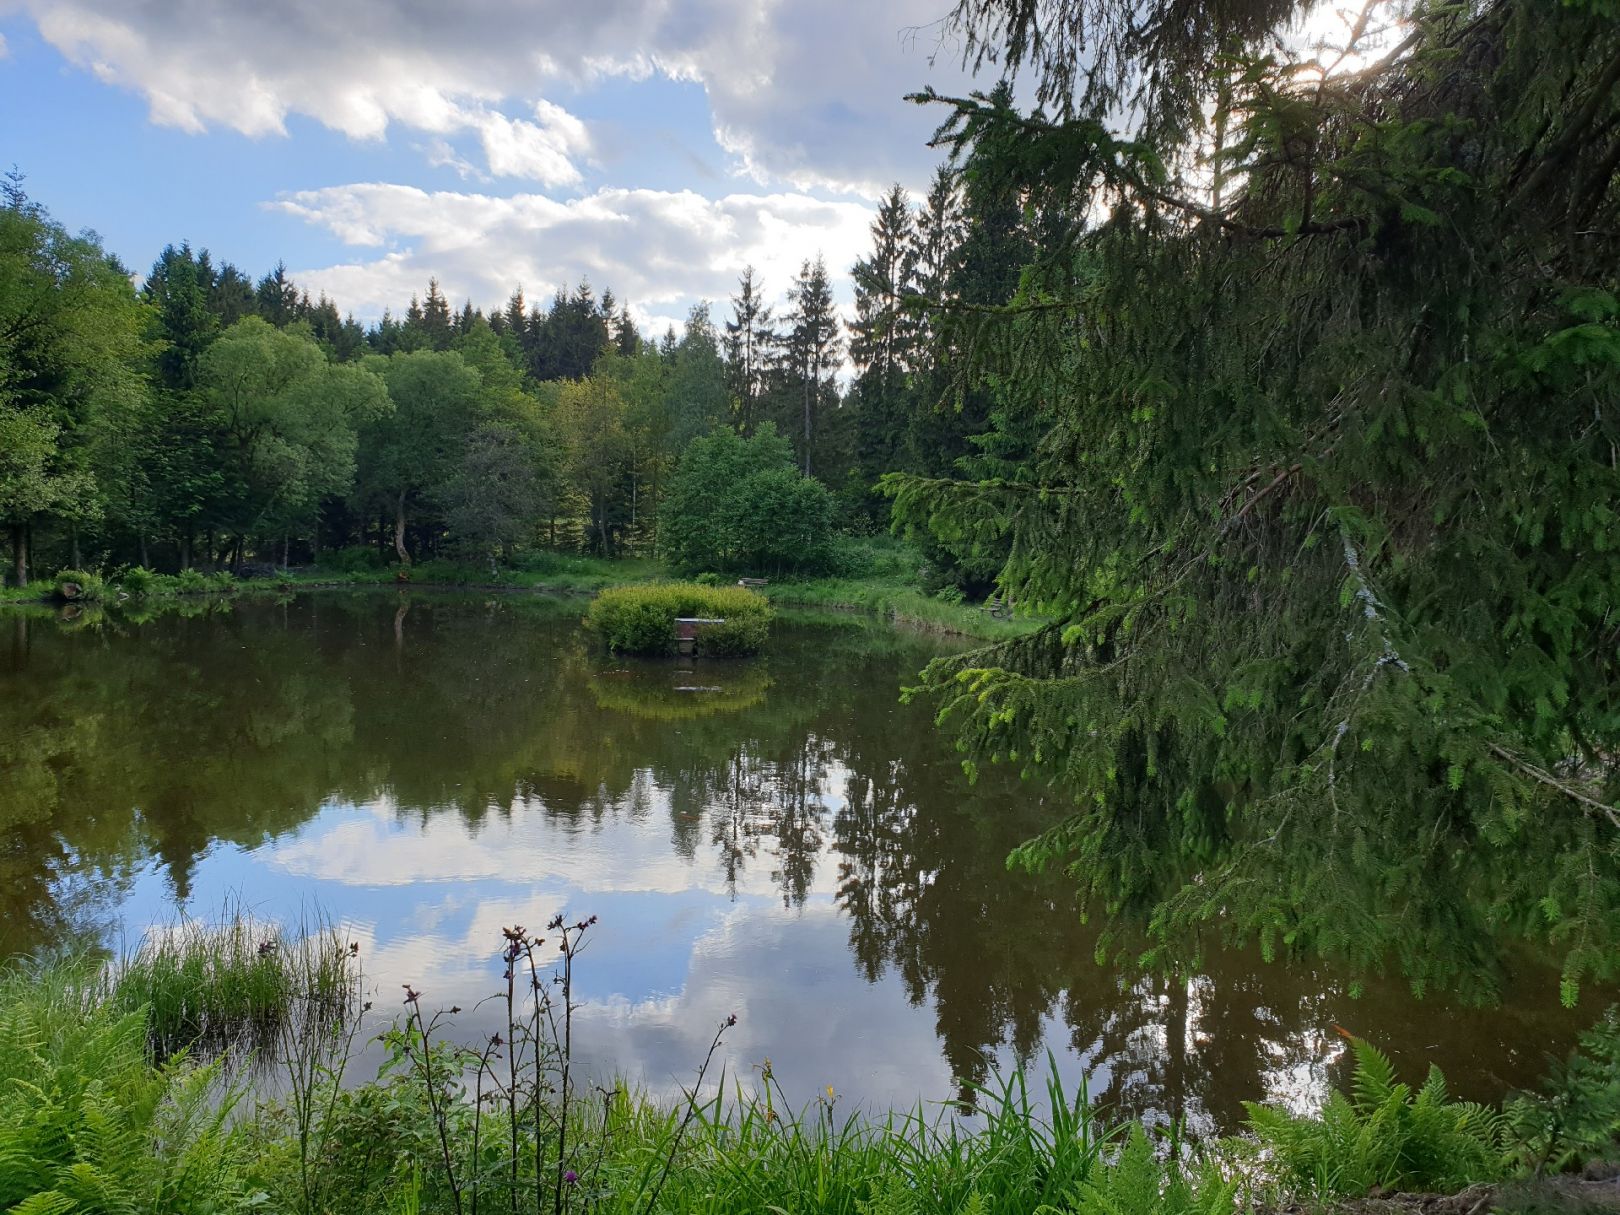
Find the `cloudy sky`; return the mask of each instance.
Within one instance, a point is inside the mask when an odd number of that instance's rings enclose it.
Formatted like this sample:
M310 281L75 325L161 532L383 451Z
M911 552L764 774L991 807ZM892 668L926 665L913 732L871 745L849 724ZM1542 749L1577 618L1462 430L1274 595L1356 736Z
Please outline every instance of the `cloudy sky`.
M371 320L438 276L451 298L496 307L519 282L533 300L583 276L629 301L642 320L661 327L703 297L723 305L744 265L754 264L775 296L802 259L823 252L847 300L846 269L865 246L874 199L892 181L923 188L938 156L925 143L939 117L901 99L925 83L952 90L963 84L959 47L944 38L945 0L467 0L0 0L0 162L23 170L28 191L71 228L92 227L135 269L146 269L164 243L187 240L258 275L282 258L299 282Z

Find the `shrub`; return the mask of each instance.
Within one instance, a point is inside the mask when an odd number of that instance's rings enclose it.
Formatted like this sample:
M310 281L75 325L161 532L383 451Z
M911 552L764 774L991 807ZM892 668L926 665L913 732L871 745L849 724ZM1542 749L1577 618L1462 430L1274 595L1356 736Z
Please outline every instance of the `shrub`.
M1538 1172L1561 1172L1590 1162L1620 1158L1620 1004L1611 1008L1595 1026L1581 1035L1578 1048L1566 1060L1553 1063L1541 1094L1516 1098L1506 1106L1515 1153L1522 1165Z
M712 656L734 656L757 652L765 642L773 609L764 597L740 587L708 587L693 583L657 583L606 589L593 600L585 621L610 651L643 654L666 654L675 650L674 623L678 617L723 618L724 624L706 626L698 635L697 652Z
M1301 1117L1276 1107L1245 1103L1252 1130L1273 1156L1285 1194L1321 1200L1362 1195L1374 1188L1452 1192L1472 1182L1498 1180L1509 1170L1504 1150L1504 1118L1496 1111L1471 1103L1450 1101L1442 1074L1431 1066L1426 1082L1416 1091L1397 1081L1389 1059L1363 1039L1349 1039L1356 1059L1351 1095L1334 1092L1318 1116Z
M355 545L323 553L319 563L321 567L337 572L346 573L381 570L387 563L384 557L375 547L368 545Z
M175 589L177 593L186 594L202 593L210 589L208 576L193 568L184 568L175 576Z
M136 597L144 597L155 592L161 584L161 575L142 566L137 566L124 570L117 578L118 585L130 595Z
M93 601L101 598L105 590L105 584L98 575L81 570L66 569L59 572L54 579L54 594L57 599L77 601Z
M417 564L411 568L410 577L412 581L425 584L446 585L463 585L489 583L493 578L488 567L478 567L441 558L435 558Z

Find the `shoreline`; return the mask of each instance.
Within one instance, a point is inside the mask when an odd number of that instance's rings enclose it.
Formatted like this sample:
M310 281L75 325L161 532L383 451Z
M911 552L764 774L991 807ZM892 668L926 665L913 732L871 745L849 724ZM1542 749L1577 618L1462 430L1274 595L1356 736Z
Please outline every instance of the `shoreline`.
M27 588L0 588L0 608L89 608L248 595L255 597L321 590L421 590L511 594L592 596L609 587L669 580L671 576L661 568L638 562L636 570L622 573L599 570L568 576L531 575L535 580L488 581L429 578L404 581L382 576L384 571L350 574L324 570L231 581L216 585L182 589L170 586L136 595L112 583L81 599L65 600L56 593L54 580L31 583ZM767 586L762 593L776 606L866 615L921 632L993 642L1021 635L1039 626L1035 619L997 620L980 606L935 599L914 588L883 579L817 578L784 580ZM514 580L532 577L523 571L514 571ZM218 581L220 573L200 576Z

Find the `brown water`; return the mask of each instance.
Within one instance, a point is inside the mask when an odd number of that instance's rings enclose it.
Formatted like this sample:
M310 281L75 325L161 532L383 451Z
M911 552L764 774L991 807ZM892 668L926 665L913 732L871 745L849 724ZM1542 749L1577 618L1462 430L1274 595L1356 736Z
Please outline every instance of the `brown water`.
M826 1087L869 1109L955 1099L964 1084L1021 1061L1060 1073L1118 1112L1185 1119L1196 1133L1235 1128L1245 1099L1272 1098L1309 1108L1345 1075L1340 1025L1382 1044L1410 1074L1433 1060L1459 1095L1491 1099L1534 1078L1593 1016L1596 996L1571 1013L1558 1008L1556 974L1522 966L1499 1008L1472 1011L1435 995L1418 1001L1399 981L1369 984L1357 999L1331 966L1218 952L1184 979L1122 975L1096 962L1097 928L1083 925L1065 880L1007 871L1004 856L1057 813L1039 790L992 770L970 786L924 704L901 705L897 689L947 644L851 617L779 623L767 658L749 663L626 663L597 656L578 626L581 600L321 592L279 603L203 604L141 622L119 611L67 621L15 610L0 620L0 953L33 950L71 939L129 940L181 910L204 919L239 900L260 915L291 919L318 907L361 942L379 1013L390 1013L407 979L434 1005L472 1007L497 986L502 925L542 926L555 910L601 918L579 970L579 1038L592 1065L666 1092L689 1078L721 1017L737 1012L725 1060L744 1079L767 1057L790 1095L807 1101ZM469 1041L484 1025L477 1009L457 1019Z

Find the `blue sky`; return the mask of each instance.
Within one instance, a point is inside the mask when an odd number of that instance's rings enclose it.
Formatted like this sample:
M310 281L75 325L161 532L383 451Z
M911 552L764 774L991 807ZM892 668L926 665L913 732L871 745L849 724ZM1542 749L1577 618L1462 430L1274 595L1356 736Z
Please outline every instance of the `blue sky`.
M627 299L643 322L661 327L704 297L723 302L744 265L755 264L774 295L803 258L824 254L847 300L846 269L865 246L874 199L892 181L923 189L938 155L924 145L936 118L901 99L919 86L961 87L958 57L937 24L949 0L836 1L808 6L781 0L487 0L433 8L412 0L282 0L0 0L0 114L6 114L0 160L25 172L27 190L71 228L93 227L134 270L145 270L165 242L188 240L256 275L283 259L301 283L370 320L438 276L450 296L493 307L520 281L532 299L583 276Z

